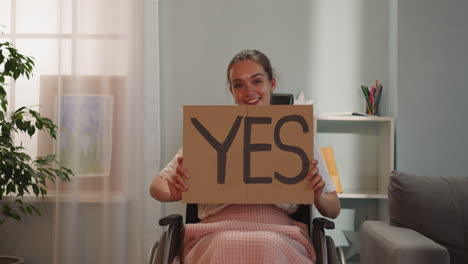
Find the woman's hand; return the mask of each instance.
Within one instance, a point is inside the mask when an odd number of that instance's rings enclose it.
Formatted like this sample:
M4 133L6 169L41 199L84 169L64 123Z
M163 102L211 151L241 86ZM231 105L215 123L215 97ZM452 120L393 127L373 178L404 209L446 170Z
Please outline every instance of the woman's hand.
M317 201L319 200L325 185L325 183L321 175L317 166L318 162L316 159L311 159L310 162L310 166L309 171L305 178L309 181L307 185L307 189L312 189L314 192L314 200Z
M175 201L180 201L182 198L182 192L186 191L188 190L188 186L185 180L190 178L190 176L187 171L183 166L183 157L179 157L177 160L176 174L167 179L167 182L171 196L172 200Z
M313 158L310 162L310 167L309 172L306 176L306 179L309 181L306 188L314 190L314 203L316 207L321 214L326 217L332 218L336 218L339 213L341 208L339 199L336 192L326 193L322 193L325 186L325 182L322 177L317 166L318 161Z

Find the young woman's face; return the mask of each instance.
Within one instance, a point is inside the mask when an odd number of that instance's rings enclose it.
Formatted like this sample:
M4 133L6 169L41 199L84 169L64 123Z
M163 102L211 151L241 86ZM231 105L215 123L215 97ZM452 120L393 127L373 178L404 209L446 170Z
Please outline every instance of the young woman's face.
M250 60L245 60L237 62L233 65L229 73L230 81L230 90L235 100L238 105L270 105L270 96L276 86L276 81L274 78L270 81L267 74L261 65L254 61Z

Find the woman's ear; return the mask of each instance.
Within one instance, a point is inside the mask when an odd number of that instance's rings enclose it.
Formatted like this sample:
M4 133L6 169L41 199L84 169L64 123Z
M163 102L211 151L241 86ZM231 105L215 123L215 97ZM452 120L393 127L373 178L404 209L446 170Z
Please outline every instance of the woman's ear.
M271 81L271 89L270 93L273 93L276 87L276 78L273 78Z
M234 100L234 103L237 104L238 104L236 99L235 98L234 93L233 95L233 91L231 86L229 83L229 90Z

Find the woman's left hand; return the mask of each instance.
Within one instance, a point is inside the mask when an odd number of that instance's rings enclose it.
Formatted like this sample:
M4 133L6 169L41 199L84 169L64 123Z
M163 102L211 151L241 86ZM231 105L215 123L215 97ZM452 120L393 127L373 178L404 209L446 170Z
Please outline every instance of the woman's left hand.
M305 178L308 182L307 187L308 189L312 189L314 192L314 197L317 201L322 193L325 183L321 175L317 166L318 162L316 159L311 159L310 162L310 166L309 171Z

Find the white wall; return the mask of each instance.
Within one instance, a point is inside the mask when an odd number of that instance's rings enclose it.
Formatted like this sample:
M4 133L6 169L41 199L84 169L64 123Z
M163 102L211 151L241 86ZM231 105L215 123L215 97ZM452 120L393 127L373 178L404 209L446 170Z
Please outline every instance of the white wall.
M188 104L233 104L233 100L227 90L225 69L231 58L238 52L244 49L259 49L268 55L279 76L278 92L288 92L297 95L300 90L304 90L307 98L317 100L316 112L364 111L364 103L360 88L361 83L370 85L376 79L384 83L385 88L382 103L382 114L388 114L388 99L390 94L388 72L389 13L388 0L297 0L293 1L273 0L160 0L160 16L162 131L162 166L170 160L181 145L182 131L182 106Z
M397 140L396 152L397 169L417 174L436 176L467 176L466 169L468 162L468 110L466 101L468 97L468 18L465 13L468 9L468 2L461 0L440 1L436 0L406 0L398 2L398 77L396 133Z

